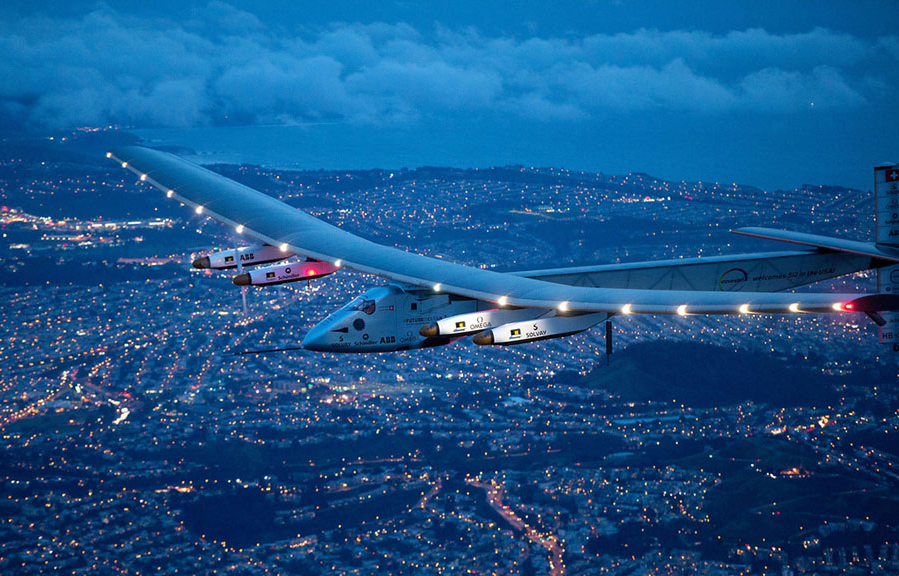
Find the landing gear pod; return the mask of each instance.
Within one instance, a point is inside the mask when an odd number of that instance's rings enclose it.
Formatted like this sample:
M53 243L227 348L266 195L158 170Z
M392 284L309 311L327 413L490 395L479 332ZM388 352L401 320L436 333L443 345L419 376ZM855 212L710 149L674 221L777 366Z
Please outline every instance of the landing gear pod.
M447 317L419 329L421 336L432 337L449 335L457 337L484 331L508 323L533 319L546 314L547 310L530 308L512 309L503 309L487 310Z
M300 281L306 281L322 277L336 272L339 268L333 264L319 261L304 261L263 267L234 276L233 283L240 286L255 285L274 285Z
M492 329L484 331L474 336L473 341L479 345L510 345L566 336L585 331L600 322L607 319L608 314L603 312L572 316L554 316L519 322L508 323Z
M237 258L239 254L241 266L253 266L281 261L295 254L280 249L280 248L268 245L258 245L214 252L193 261L192 266L199 269L211 269L220 270L233 269L237 267Z

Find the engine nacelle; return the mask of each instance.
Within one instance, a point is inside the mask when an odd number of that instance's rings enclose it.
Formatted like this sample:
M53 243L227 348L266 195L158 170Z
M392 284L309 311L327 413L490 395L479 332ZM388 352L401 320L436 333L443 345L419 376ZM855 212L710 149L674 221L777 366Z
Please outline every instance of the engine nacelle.
M258 268L235 276L232 281L236 285L242 286L253 285L274 285L300 281L306 281L322 277L336 272L340 267L330 263L310 260L301 262L294 262Z
M522 308L520 309L495 309L450 316L423 327L418 331L422 336L433 337L450 335L455 337L459 337L479 332L510 323L533 319L548 313L545 309Z
M492 329L484 331L474 336L473 341L480 345L512 345L571 335L584 331L607 319L609 315L604 312L598 312L573 316L552 316L525 321L508 323Z
M214 252L194 260L192 264L194 268L220 270L233 269L237 267L237 259L239 255L241 266L253 266L281 261L294 255L292 252L284 251L277 247L268 245L257 245Z

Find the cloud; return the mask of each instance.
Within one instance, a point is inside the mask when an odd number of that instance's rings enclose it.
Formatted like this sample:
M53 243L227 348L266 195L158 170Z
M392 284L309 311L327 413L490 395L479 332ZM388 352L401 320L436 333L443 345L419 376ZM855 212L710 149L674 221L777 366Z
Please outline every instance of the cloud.
M296 56L289 53L262 54L262 56L222 70L221 75L210 83L209 87L218 101L216 108L220 112L222 120L226 117L266 123L284 121L315 120L352 115L355 111L354 106L346 91L341 77L343 66L333 58L319 55L307 56Z
M641 64L658 67L679 58L701 72L731 77L753 69L778 68L793 70L807 70L822 65L844 68L859 63L869 55L870 49L866 42L849 35L818 28L803 33L776 35L755 27L744 31L732 31L722 35L714 35L708 32L678 30L661 32L657 30L642 29L632 33L590 36L583 40L584 51L588 59L623 65Z
M713 114L740 113L782 114L805 108L855 109L887 96L899 69L899 41L893 36L870 41L820 28L797 34L773 34L759 28L718 34L689 30L662 31L643 29L624 34L603 34L574 38L523 38L488 36L473 29L418 30L406 24L333 24L322 30L287 31L270 29L252 15L217 0L183 23L161 18L140 18L105 7L73 18L29 17L0 24L0 122L54 128L86 125L191 126L226 122L285 123L330 119L373 124L468 113L497 113L545 121L585 119L611 113L661 111Z
M673 110L695 110L726 109L734 106L736 96L715 80L699 76L681 60L678 59L657 69L650 66L631 66L603 65L597 68L584 64L577 66L566 66L556 71L557 91L569 91L577 102L589 110L605 110L622 111L661 108Z
M828 66L818 66L809 74L803 74L776 69L764 69L746 76L741 83L740 88L744 102L749 106L765 111L791 111L812 106L831 108L855 108L865 104L865 99L861 94L849 86L838 71Z

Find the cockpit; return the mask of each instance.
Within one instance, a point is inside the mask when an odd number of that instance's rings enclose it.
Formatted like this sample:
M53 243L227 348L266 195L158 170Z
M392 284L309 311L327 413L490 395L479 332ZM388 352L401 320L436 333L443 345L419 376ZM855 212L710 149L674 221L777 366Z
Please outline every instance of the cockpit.
M394 286L381 286L367 291L338 310L310 330L303 340L303 347L311 350L336 352L353 351L378 351L382 346L387 349L386 343L394 344L396 328L394 298L399 290Z
M352 301L341 309L345 311L360 311L369 316L375 313L377 309L376 300L371 300L360 297Z

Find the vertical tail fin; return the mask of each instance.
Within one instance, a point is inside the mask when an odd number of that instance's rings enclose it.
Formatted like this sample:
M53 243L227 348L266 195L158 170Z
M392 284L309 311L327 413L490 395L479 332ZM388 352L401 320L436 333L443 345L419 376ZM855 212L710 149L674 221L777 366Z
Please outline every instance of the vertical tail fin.
M874 171L875 188L876 220L875 243L899 248L899 165L893 164L886 164L875 167Z
M892 247L899 247L899 164L885 164L874 168L876 218L875 241L878 245L884 245ZM887 323L879 327L879 343L892 346L894 352L899 352L899 312L885 312L881 314ZM899 264L878 269L878 293L899 294Z

